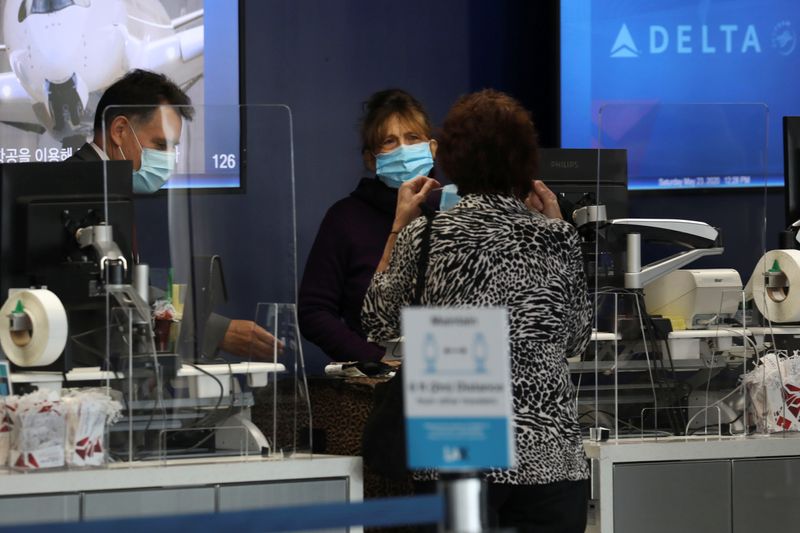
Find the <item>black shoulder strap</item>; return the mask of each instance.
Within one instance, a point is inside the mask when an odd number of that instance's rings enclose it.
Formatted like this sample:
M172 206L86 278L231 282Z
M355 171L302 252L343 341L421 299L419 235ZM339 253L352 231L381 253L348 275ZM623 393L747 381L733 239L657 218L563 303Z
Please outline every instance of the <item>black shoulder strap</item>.
M420 247L420 251L417 264L417 277L416 284L411 304L415 306L420 304L421 299L424 289L429 256L432 225L435 214L429 211L423 210L424 215L426 218L426 224L422 236L422 241Z

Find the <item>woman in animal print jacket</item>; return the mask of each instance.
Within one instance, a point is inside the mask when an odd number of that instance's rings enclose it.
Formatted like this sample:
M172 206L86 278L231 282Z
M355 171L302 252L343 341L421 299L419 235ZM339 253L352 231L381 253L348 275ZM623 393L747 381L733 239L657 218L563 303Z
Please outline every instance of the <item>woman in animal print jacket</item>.
M562 220L554 194L542 183L530 179L537 174L538 152L535 128L528 112L513 98L495 91L487 90L462 97L451 109L443 125L437 162L458 187L462 199L455 207L433 218L428 266L421 304L447 306L505 306L509 314L514 415L517 460L515 468L489 471L489 505L495 527L514 527L528 531L584 531L588 494L588 471L577 417L575 395L566 358L583 351L590 337L592 308L587 290L578 236L574 228ZM400 187L394 225L380 263L366 295L362 312L362 326L373 340L393 339L400 334L400 310L409 305L416 284L418 255L425 222L418 208L429 192L439 186L434 179L418 177Z

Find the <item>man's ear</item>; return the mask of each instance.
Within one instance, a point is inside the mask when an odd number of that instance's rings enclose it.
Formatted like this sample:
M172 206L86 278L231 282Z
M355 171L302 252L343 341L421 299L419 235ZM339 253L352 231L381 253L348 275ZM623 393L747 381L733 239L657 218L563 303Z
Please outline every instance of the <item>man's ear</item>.
M115 147L121 146L123 144L123 140L130 132L130 126L128 118L122 115L117 115L112 121L107 132L107 136L111 141ZM108 153L109 149L114 147L106 147L106 152Z

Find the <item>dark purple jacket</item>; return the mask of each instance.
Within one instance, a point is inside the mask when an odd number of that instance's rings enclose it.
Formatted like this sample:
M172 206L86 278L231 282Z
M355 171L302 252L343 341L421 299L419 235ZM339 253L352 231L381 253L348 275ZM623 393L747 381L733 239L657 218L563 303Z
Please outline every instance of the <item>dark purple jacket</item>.
M321 224L308 258L299 291L299 326L304 337L318 346L331 358L338 361L378 361L384 356L384 348L366 341L360 318L363 299L382 255L394 218L397 190L388 187L376 178L362 178L357 187L349 196L337 202L328 210ZM438 206L440 194L429 197L429 205Z

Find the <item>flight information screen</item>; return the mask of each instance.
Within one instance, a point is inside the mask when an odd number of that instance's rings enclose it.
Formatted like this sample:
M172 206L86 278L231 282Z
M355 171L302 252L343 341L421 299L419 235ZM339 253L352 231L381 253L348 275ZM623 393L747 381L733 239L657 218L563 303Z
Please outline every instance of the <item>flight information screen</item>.
M795 0L566 0L561 3L561 141L564 148L626 148L629 152L629 189L678 189L783 186L782 115L800 115L800 103L796 88L800 74L800 51L797 47L800 16Z
M166 183L165 188L185 187L238 189L243 185L240 173L239 72L239 2L229 0L7 0L2 11L0 42L5 48L0 54L0 163L39 161L60 161L72 155L92 134L96 105L104 90L131 69L140 68L165 74L185 90L197 107L196 120L183 128L192 131L181 138L191 140L191 159L178 164L178 172Z

